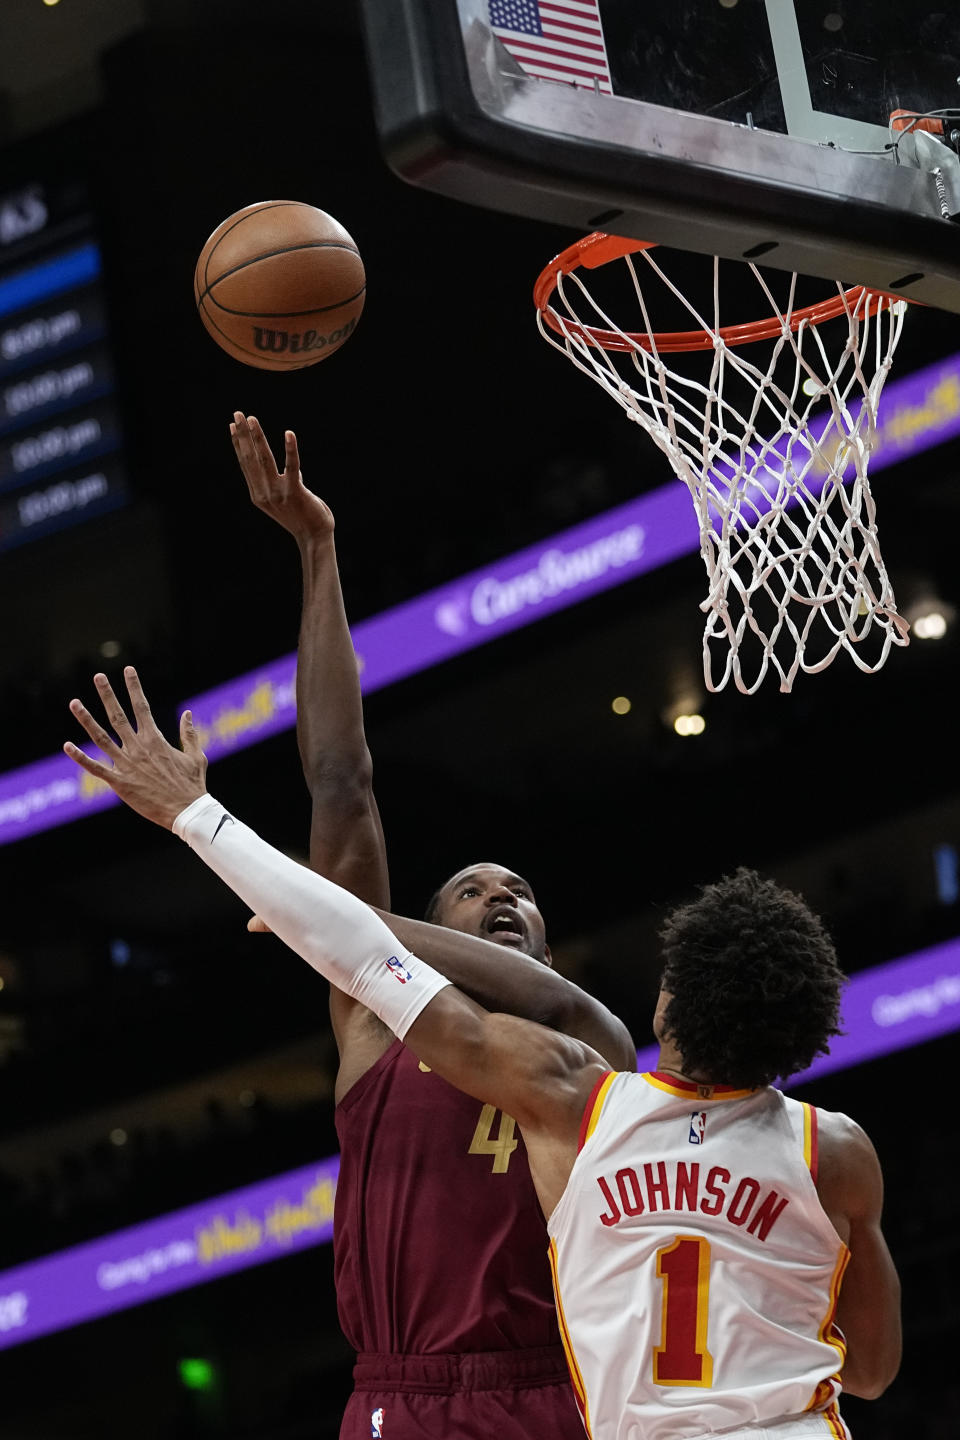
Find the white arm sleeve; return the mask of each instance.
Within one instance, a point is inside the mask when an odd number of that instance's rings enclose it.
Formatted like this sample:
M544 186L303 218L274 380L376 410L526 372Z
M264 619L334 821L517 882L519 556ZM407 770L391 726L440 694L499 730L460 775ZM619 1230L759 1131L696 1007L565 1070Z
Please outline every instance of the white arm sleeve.
M340 989L373 1011L401 1039L431 999L450 982L424 962L409 953L383 921L367 905L337 885L279 852L229 813L211 796L205 793L178 815L172 828L237 895L268 924L273 933Z

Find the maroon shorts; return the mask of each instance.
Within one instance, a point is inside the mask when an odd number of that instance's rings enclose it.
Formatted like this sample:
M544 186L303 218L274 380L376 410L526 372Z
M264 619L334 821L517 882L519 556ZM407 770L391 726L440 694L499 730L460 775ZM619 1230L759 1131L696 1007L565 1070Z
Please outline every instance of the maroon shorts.
M384 1440L545 1440L584 1440L584 1429L577 1409L562 1348L558 1346L541 1349L474 1354L416 1356L363 1354L358 1357L354 1372L355 1390L347 1405L340 1430L340 1440L368 1440L379 1435Z

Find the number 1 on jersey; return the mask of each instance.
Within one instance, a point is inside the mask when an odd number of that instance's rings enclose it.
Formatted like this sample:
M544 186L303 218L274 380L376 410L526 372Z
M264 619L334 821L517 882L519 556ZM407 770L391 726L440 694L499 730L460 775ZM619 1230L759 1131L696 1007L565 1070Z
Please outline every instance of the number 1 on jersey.
M706 1347L709 1291L710 1244L705 1238L698 1236L679 1236L669 1245L657 1250L657 1274L663 1283L661 1344L654 1349L653 1361L654 1381L660 1385L709 1387L712 1382L712 1358Z

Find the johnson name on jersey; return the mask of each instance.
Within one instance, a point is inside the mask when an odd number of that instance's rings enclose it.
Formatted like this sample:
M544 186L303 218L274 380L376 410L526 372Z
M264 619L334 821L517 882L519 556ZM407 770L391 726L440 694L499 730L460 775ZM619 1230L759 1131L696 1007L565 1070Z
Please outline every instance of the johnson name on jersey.
M556 1298L574 1384L588 1433L596 1440L678 1440L807 1415L813 1433L840 1440L847 1435L836 1406L844 1345L833 1319L848 1252L822 1208L816 1190L816 1110L771 1088L743 1092L726 1087L700 1087L662 1075L621 1073L604 1076L586 1108L579 1152L563 1195L548 1222Z

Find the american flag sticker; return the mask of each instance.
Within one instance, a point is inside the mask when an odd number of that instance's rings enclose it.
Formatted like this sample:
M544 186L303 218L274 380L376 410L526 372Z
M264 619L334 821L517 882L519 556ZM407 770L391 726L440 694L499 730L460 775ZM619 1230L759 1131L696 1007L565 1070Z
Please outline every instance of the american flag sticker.
M487 0L491 30L528 75L612 95L612 88L598 0Z

